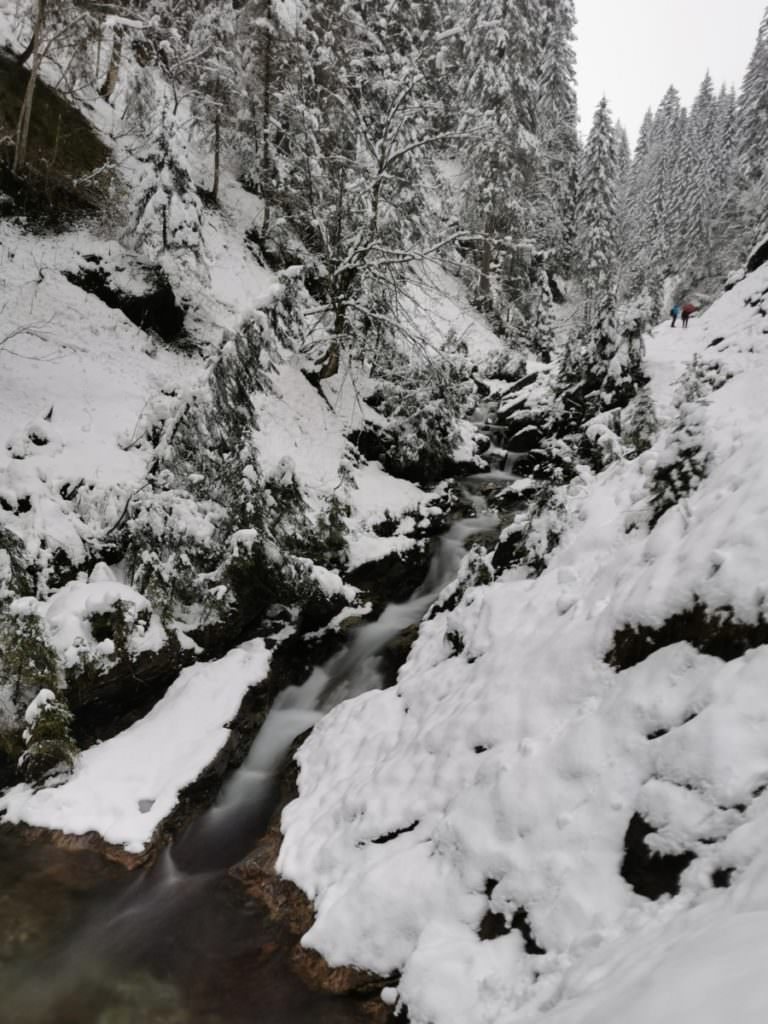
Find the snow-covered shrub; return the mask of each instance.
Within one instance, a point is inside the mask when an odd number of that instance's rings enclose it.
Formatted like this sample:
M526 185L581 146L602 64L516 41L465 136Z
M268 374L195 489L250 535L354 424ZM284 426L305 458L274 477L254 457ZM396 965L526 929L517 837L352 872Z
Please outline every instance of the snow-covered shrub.
M483 377L492 380L501 380L513 382L525 376L526 370L526 358L521 353L505 347L491 353L482 363L480 369Z
M535 468L535 476L551 486L561 486L571 480L577 472L578 465L583 461L578 450L580 440L578 436L565 438L554 436L549 436L535 450L536 463Z
M647 386L640 389L635 397L621 413L620 437L630 454L637 455L647 450L654 442L658 429L658 422L652 397Z
M546 568L548 557L558 544L565 528L565 503L564 494L565 488L547 483L540 489L530 509L527 521L522 534L521 542L520 561L531 569L535 574L539 574Z
M611 463L624 457L625 452L620 435L619 416L615 410L596 414L585 426L583 447L587 455L589 464L596 470L604 468Z
M138 495L131 504L131 511L125 527L126 547L126 562L132 585L147 596L164 621L169 621L178 605L206 604L207 589L200 579L203 575L214 570L221 555L221 542L215 543L216 532L227 519L225 508L213 501L200 501L184 489L171 487L166 490L157 489Z
M390 364L383 372L375 394L368 400L389 422L384 430L384 465L393 474L420 481L434 481L443 474L460 442L457 420L474 404L475 389L473 382L451 362L433 363L416 363L394 355Z
M38 602L33 598L20 598L0 606L0 680L11 687L12 699L17 707L27 703L40 687L55 689L59 681L60 667L56 652L47 637L44 623L40 615Z
M31 593L32 586L27 574L27 561L23 542L14 533L0 526L0 603L3 599L16 595L23 595Z
M660 453L650 482L652 514L651 525L655 524L667 510L692 493L705 477L712 457L706 446L706 412L707 396L725 381L721 370L695 356L679 381L675 399L676 417L666 444Z
M71 731L73 716L60 696L50 689L44 687L29 704L25 713L26 726L23 735L25 749L19 760L19 766L26 781L35 786L40 786L50 781L63 781L71 773L78 748Z
M324 506L317 518L310 537L310 544L304 553L316 562L337 569L344 569L348 561L347 526L346 520L351 513L351 507L338 492L333 492L324 502Z
M150 623L151 613L150 608L118 598L108 607L98 611L92 610L89 615L90 630L96 643L111 642L115 657L125 657L129 652L129 643L137 633L144 634Z

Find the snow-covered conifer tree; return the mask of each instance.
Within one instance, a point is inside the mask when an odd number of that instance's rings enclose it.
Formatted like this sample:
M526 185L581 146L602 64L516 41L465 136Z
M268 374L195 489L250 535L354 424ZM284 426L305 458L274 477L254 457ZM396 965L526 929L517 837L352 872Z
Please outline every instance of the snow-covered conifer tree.
M466 147L468 169L464 199L465 226L472 232L481 236L477 256L478 270L477 297L485 305L490 305L493 285L492 275L505 274L504 262L512 257L511 248L528 234L532 213L529 191L536 167L538 148L534 134L538 70L536 66L541 28L541 7L530 0L479 0L468 11L464 32L463 71L461 89L466 105L463 127L471 137Z
M593 413L623 405L633 396L642 378L636 331L620 331L617 320L618 219L617 187L619 170L616 132L608 108L607 100L603 99L597 107L582 161L580 199L577 214L577 245L584 300L582 325L578 341L581 357L577 363L571 355L570 362L577 375L577 390L583 397L585 419ZM573 392L574 381L564 382Z
M144 170L139 188L131 233L137 247L155 258L168 251L197 260L202 256L202 205L190 175L184 145L177 121L168 98L160 101L153 130L146 149L142 154Z
M682 210L680 249L687 263L697 268L697 277L705 278L713 273L714 223L722 198L718 195L714 148L717 111L715 94L711 76L707 73L692 107L686 128L686 149L687 155L685 188L676 194Z
M606 101L604 97L596 110L582 161L580 194L577 215L577 244L579 255L579 268L586 301L585 320L593 324L606 295L614 292L617 255L617 184L618 170L616 136Z
M649 222L651 273L660 273L664 276L676 269L676 260L679 253L680 205L675 195L674 184L675 173L685 129L685 116L677 89L670 86L654 118L648 156L648 190L646 194Z
M579 144L577 130L578 117L575 84L575 64L574 37L576 20L573 0L544 0L536 109L536 131L541 149L536 188L536 239L539 249L550 251L550 265L555 272L567 275L571 269Z
M235 51L235 11L231 0L221 0L214 6L206 6L195 21L190 43L197 57L196 61L195 90L192 97L193 107L199 125L204 131L211 125L213 129L213 177L211 191L213 199L217 199L220 179L220 171L224 129L230 123L235 102L237 79L233 58Z
M545 362L550 362L555 348L556 340L553 300L549 279L549 274L544 257L540 255L536 260L534 267L534 277L530 294L530 313L528 333L529 343L535 354Z
M766 171L765 142L768 135L768 8L760 24L756 42L744 80L738 102L738 117L737 140L739 156L748 182L755 182L764 176Z

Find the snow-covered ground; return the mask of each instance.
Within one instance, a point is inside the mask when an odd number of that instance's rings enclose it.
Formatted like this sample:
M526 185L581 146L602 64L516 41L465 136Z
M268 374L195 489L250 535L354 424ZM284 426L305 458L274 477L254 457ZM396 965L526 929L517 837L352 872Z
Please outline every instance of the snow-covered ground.
M513 569L489 586L470 590L457 608L425 622L396 688L346 701L321 722L299 752L299 798L285 809L279 870L314 900L317 920L304 939L333 965L352 964L402 979L384 998L405 1001L413 1024L491 1024L544 1021L560 1024L724 1024L762 1024L768 1017L768 720L768 647L757 647L729 661L702 653L688 642L671 643L619 672L605 661L618 630L631 624L654 628L699 604L713 615L726 608L743 624L764 620L768 598L768 461L765 457L768 350L761 294L768 289L768 267L737 285L686 331L659 326L647 342L652 389L663 423L656 446L638 458L614 463L596 477L586 472L569 488L566 531L540 577L529 580ZM706 478L651 528L649 479L669 443L675 381L693 354L719 362L731 377L706 399L699 440L710 457ZM627 831L639 815L648 824L650 853L691 856L680 865L679 891L654 900L639 894L622 876ZM481 939L481 924L489 912L529 929L541 952L528 952L519 927Z
M78 757L73 774L64 784L36 790L22 783L0 797L0 810L7 821L57 829L76 836L95 831L112 845L122 845L129 853L141 853L151 840L157 826L171 813L183 788L195 780L214 759L229 738L229 727L248 689L262 682L268 673L271 655L262 639L247 642L215 662L200 663L184 670L148 715L111 740L93 746Z

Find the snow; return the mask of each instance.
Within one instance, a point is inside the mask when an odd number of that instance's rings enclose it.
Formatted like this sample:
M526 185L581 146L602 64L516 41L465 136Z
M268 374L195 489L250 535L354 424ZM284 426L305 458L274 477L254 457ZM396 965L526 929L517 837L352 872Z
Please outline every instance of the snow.
M85 651L100 648L93 637L90 622L93 615L111 612L120 601L130 635L126 652L133 657L145 651L159 651L167 641L167 635L158 616L152 613L150 602L135 589L114 579L98 579L105 567L101 564L94 569L90 579L82 577L60 588L49 601L37 603L38 614L45 620L47 636L60 657L64 667L74 666ZM21 602L33 599L21 599L12 603L12 610ZM110 641L101 641L102 653L111 654L115 651L104 651L103 644Z
M197 368L193 359L154 344L120 313L68 282L61 271L76 269L79 252L107 253L111 247L84 232L30 238L8 222L0 222L0 282L4 295L0 310L0 339L15 328L29 328L0 349L0 494L5 504L0 510L0 526L8 526L23 538L34 556L44 541L51 549L63 548L76 564L82 557L83 539L99 527L110 528L120 515L127 493L140 484L145 472L144 454L123 442L132 436L152 394L183 384ZM79 515L61 492L78 493ZM19 502L29 502L29 511L19 511Z
M216 661L197 664L183 671L164 696L146 716L116 737L86 750L77 758L71 778L61 786L36 790L25 784L16 785L0 798L0 811L6 821L61 830L78 836L95 831L111 844L124 846L129 853L142 853L163 819L173 810L182 789L191 782L212 762L229 738L229 722L234 718L247 691L267 678L271 655L262 639L247 642Z
M629 624L656 627L699 603L711 613L728 608L741 623L761 622L766 612L768 485L765 439L768 356L761 312L768 268L743 280L685 331L662 324L647 340L648 364L663 429L654 447L635 460L615 462L599 475L583 472L568 489L564 537L538 579L508 572L489 586L470 589L456 608L426 621L395 688L350 699L321 721L299 751L299 797L284 810L279 871L312 897L317 917L303 941L333 965L352 964L401 981L384 996L405 1001L412 1024L505 1024L675 1021L679 1024L720 1024L735 1014L740 1024L758 1024L768 1017L766 914L768 895L768 645L724 661L681 642L662 647L620 672L605 660L618 631ZM722 363L731 376L701 406L702 442L712 456L706 477L692 493L663 514L651 529L649 480L668 443L673 420L675 383L693 354ZM653 827L648 848L667 855L690 851L696 856L680 876L679 892L652 901L634 890L620 874L628 825L638 813ZM481 941L478 926L488 910L511 919L523 909L542 954L528 953L518 931ZM730 889L716 888L716 872L734 870Z

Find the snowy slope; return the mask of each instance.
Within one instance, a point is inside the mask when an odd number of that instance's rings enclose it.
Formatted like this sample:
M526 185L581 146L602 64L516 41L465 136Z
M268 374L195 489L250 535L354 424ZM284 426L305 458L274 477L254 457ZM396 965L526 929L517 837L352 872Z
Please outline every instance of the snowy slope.
M529 580L513 569L492 585L468 591L459 607L426 623L396 688L347 701L320 723L300 751L299 798L285 809L279 870L312 897L318 917L304 940L333 964L355 964L384 975L401 972L399 987L384 997L405 1000L413 1024L486 1024L504 1022L720 1024L735 1013L739 1024L756 1024L767 1019L768 889L768 647L758 646L726 662L685 642L656 642L619 672L606 661L618 632L627 625L659 628L673 616L702 606L715 623L717 609L728 609L741 624L762 622L768 598L768 463L765 454L768 354L761 295L768 290L768 268L743 281L685 332L662 326L647 341L654 396L667 425L653 449L634 460L615 463L597 477L585 472L568 491L566 532L541 577ZM700 442L710 458L706 479L651 527L649 479L670 442L673 384L693 354L719 361L731 376L703 405ZM650 834L644 851L682 857L668 895L653 899L622 877L626 836L641 818Z

